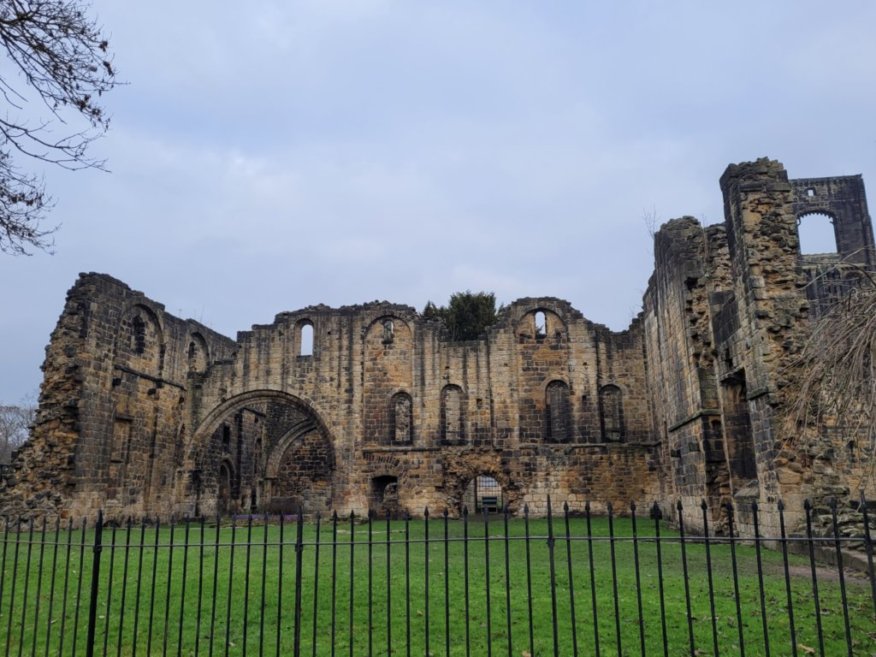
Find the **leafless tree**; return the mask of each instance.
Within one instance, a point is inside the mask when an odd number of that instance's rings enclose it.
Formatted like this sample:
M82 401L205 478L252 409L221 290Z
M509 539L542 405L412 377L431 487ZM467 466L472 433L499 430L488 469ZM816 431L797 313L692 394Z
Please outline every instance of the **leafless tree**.
M12 452L19 447L27 440L30 427L34 421L36 409L33 405L21 405L17 406L0 406L0 464L9 464Z
M828 312L813 323L811 332L800 357L794 365L797 372L796 381L789 391L790 415L789 435L796 435L813 428L817 430L828 426L841 427L851 435L866 441L861 447L869 451L869 470L862 485L875 476L876 460L876 282L870 273L861 270L859 284Z
M107 130L110 121L101 104L101 96L118 84L106 40L96 22L86 14L87 7L78 0L0 0L0 41L8 66L0 68L0 93L6 106L0 114L0 133L3 142L0 148L0 251L13 254L29 254L32 249L51 250L54 227L44 227L45 214L52 204L40 177L20 168L14 160L22 156L68 169L103 168L104 162L89 156L88 149L92 142Z

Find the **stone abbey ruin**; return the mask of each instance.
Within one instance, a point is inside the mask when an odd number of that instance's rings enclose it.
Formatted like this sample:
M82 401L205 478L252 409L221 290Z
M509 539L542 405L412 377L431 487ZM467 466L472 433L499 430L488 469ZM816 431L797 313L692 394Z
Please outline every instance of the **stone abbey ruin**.
M667 222L655 236L655 265L639 316L621 333L591 322L565 301L549 297L520 299L502 310L498 322L476 341L450 342L440 320L427 320L411 307L380 302L335 309L320 305L279 314L271 325L256 325L232 339L166 312L163 306L105 274L83 274L73 286L47 349L37 422L0 487L3 513L93 515L101 508L112 518L213 515L218 512L282 511L397 512L420 515L425 508L459 514L474 481L494 482L498 488L474 502L544 513L548 494L574 508L659 504L671 515L676 499L684 502L693 525L699 523L701 499L718 525L730 502L744 532L751 502L785 501L790 512L800 510L804 498L876 496L876 484L865 475L874 455L863 428L845 430L841 422L803 440L788 432L782 393L813 318L846 292L862 271L876 269L873 233L861 176L789 180L781 163L763 159L728 167L720 182L725 204L725 222L705 227L689 216ZM814 212L831 216L838 246L834 255L801 256L798 219ZM776 519L765 513L761 520L767 528Z

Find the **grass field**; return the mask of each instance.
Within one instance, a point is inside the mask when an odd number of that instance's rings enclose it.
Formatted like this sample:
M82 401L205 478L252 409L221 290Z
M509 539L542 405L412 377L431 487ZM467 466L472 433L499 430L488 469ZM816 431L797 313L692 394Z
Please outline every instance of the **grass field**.
M608 541L608 520L593 519L590 542L585 518L569 519L569 541L563 519L554 519L555 543L549 548L546 520L530 520L528 543L523 520L510 520L506 534L502 519L493 517L486 529L481 517L469 521L467 542L463 522L451 519L445 528L442 518L428 522L429 542L424 521L378 521L368 524L323 521L319 529L311 522L303 527L300 640L301 655L409 655L444 655L449 635L450 655L554 655L555 635L559 655L577 655L606 655L642 655L664 655L664 618L667 655L689 655L713 655L715 640L722 655L740 655L740 629L746 655L766 655L765 634L772 655L792 655L789 603L781 551L761 550L763 605L755 547L738 544L735 579L730 545L712 543L709 556L702 542L686 542L686 566L677 536L663 528L659 565L653 523L639 519L639 543L632 543L630 519L615 519L615 541ZM263 524L237 527L193 524L185 528L104 529L96 610L95 655L293 655L296 584L295 525ZM93 557L93 530L69 532L8 533L0 547L0 655L85 655ZM819 619L825 656L847 655L845 621L848 616L854 654L876 653L876 623L866 578L846 576L848 615L844 614L837 570L821 566L818 573L820 615L816 615L809 559L788 557L797 655L820 654ZM710 561L715 614L712 622L708 557Z

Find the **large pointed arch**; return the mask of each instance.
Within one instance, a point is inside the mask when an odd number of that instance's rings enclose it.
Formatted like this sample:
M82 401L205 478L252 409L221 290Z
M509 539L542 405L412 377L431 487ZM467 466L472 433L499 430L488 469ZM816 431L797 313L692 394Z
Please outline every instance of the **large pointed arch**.
M276 390L253 390L228 398L208 413L193 432L188 451L188 460L192 472L197 472L198 489L188 491L202 501L201 505L208 514L214 505L219 509L223 479L222 464L228 462L233 466L229 512L293 511L301 509L309 513L328 510L333 503L335 464L334 446L331 434L312 405L300 397Z

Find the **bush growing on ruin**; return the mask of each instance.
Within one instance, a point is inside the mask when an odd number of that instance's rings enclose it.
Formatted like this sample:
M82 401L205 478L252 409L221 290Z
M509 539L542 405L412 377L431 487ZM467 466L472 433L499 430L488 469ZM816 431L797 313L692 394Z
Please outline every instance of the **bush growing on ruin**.
M87 151L93 141L108 129L109 118L101 104L102 95L118 84L106 40L94 20L87 15L82 4L73 0L0 0L0 43L6 55L6 65L0 73L0 91L5 102L5 109L0 116L0 131L4 142L0 154L0 251L13 254L27 254L31 248L49 250L52 244L51 236L56 228L43 226L45 215L52 203L40 177L20 168L15 160L21 156L57 165L67 169L103 168L104 162L90 156Z
M444 321L450 339L455 341L476 339L490 326L496 323L498 316L498 312L494 293L482 292L473 293L468 291L455 293L451 296L447 306L437 306L429 300L426 305L422 314L425 319L440 319Z

